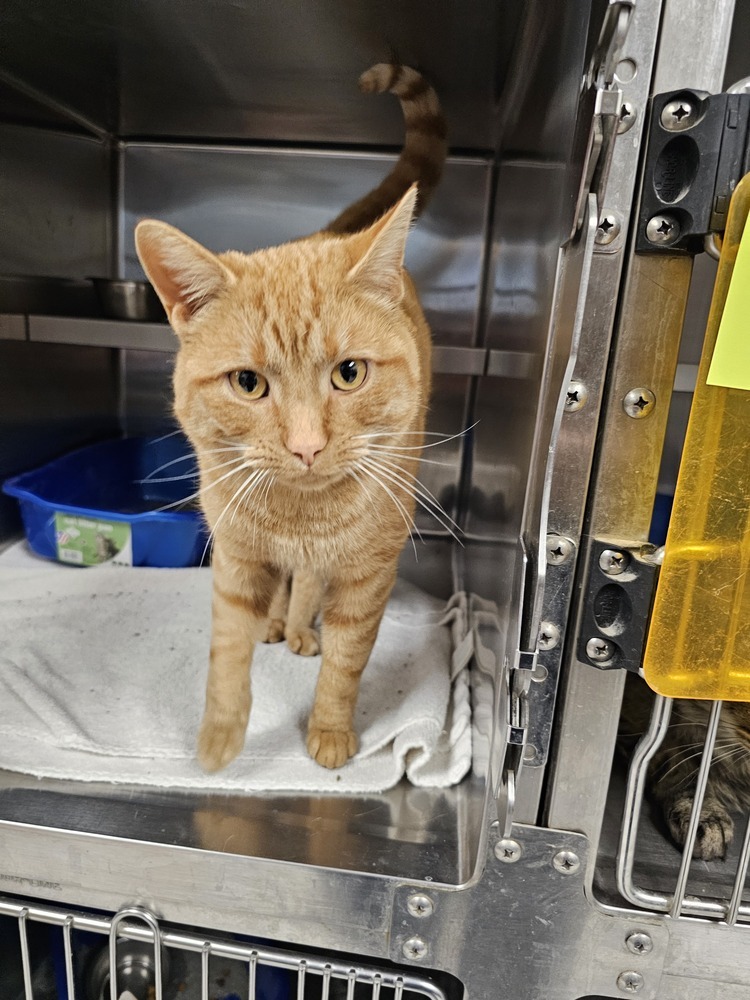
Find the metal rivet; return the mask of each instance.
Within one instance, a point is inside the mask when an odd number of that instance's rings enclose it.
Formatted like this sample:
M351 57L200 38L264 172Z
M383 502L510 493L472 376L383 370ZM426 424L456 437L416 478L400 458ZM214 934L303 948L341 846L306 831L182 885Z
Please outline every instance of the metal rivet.
M559 565L565 563L572 555L575 550L575 546L573 542L563 536L554 534L549 534L546 540L546 558L547 562L553 565Z
M527 762L533 762L537 757L537 748L532 744L528 744L524 747L523 756L523 760Z
M583 408L588 398L588 391L583 383L576 381L572 381L567 390L564 405L565 412L575 412Z
M645 932L642 931L638 932L634 932L628 935L625 942L628 950L635 954L645 954L651 952L653 948L653 941L650 935Z
M536 683L541 683L545 681L549 675L548 669L541 663L537 661L531 673L531 680Z
M556 648L559 644L561 638L561 634L559 628L551 622L544 621L541 624L538 637L538 646L539 650L546 651Z
M407 908L409 913L413 916L419 918L430 917L434 911L434 904L431 898L424 894L419 893L409 897L407 901Z
M648 222L646 226L646 237L652 244L664 246L670 245L677 241L681 233L679 222L672 216L664 214L659 214L652 217Z
M596 245L609 245L616 239L621 230L621 223L619 218L614 212L605 212L601 217L599 221L595 238Z
M627 415L634 419L640 419L649 415L653 410L656 400L656 396L650 389L643 387L639 387L631 390L624 396L622 405L624 410Z
M555 869L562 874L574 874L580 869L580 860L577 854L569 850L560 850L554 857L552 862Z
M615 647L613 643L605 639L595 637L588 640L586 647L586 654L591 661L598 663L604 663L609 661L613 658L615 651Z
M633 994L638 992L643 988L644 982L643 976L636 971L625 971L620 974L617 979L617 985L620 990L626 993Z
M515 840L508 838L504 838L497 841L494 848L494 852L497 859L506 863L514 863L520 859L522 852L521 844Z
M625 101L620 105L619 117L619 121L617 129L618 134L623 134L630 130L637 118L637 114L633 105L629 101Z
M686 100L674 100L667 103L662 110L660 120L663 127L669 131L683 131L689 129L696 123L697 115L697 110L693 104Z
M623 573L628 563L628 558L626 554L618 550L609 549L605 549L601 554L599 558L599 566L605 574L612 576L616 576Z
M404 942L402 948L403 955L408 959L415 961L419 961L425 958L428 949L425 941L421 938L417 936L413 936Z

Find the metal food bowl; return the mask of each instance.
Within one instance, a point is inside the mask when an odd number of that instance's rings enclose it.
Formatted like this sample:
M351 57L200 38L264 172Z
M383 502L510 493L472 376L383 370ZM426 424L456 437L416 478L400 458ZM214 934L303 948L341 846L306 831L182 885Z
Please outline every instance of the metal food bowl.
M150 282L144 281L95 278L93 280L103 313L110 318L133 321L150 322L165 322L166 316L162 305Z

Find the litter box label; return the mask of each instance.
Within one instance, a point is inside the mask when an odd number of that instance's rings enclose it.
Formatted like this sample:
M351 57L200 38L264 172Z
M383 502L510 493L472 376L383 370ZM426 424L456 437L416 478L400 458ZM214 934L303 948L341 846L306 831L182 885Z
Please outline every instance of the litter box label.
M125 522L101 520L56 513L55 518L56 543L58 560L64 563L86 566L105 564L133 566L132 553L131 526Z

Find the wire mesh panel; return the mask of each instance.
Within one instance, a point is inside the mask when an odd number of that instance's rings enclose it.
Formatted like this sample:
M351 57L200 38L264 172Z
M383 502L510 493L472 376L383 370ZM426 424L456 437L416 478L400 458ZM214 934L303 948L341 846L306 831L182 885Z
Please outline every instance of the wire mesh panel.
M300 955L268 944L162 927L152 913L142 907L129 907L108 918L0 898L0 997L4 1000L245 1000L447 1000L442 988L427 978L311 954Z
M711 918L729 924L750 923L750 902L742 901L750 857L750 820L747 807L750 788L750 745L744 726L744 712L750 717L750 706L720 702L700 703L656 697L648 729L638 743L630 763L617 864L617 884L620 894L633 905L676 917L685 916ZM672 853L673 863L668 873L664 865L652 885L636 884L643 879L643 873L635 874L640 854L639 840L647 823L646 798L659 807L665 831L681 851Z

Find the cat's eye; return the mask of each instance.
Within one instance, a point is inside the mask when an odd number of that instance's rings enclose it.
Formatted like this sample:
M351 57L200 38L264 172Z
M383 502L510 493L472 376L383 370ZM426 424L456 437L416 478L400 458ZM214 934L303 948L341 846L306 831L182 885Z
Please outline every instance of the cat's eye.
M363 360L347 359L336 366L332 371L331 380L335 388L345 391L349 391L358 388L364 381L367 374L367 363Z
M268 383L264 376L252 370L239 370L229 373L229 380L232 387L237 393L247 399L258 399L264 396L268 393Z

